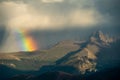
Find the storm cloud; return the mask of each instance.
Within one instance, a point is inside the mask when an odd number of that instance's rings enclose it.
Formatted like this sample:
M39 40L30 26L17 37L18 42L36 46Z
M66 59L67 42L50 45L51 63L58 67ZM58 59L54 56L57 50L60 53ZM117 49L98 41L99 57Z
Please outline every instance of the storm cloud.
M27 30L32 37L33 37L40 48L41 49L42 47L45 48L51 45L53 45L60 41L65 40L72 40L76 39L79 40L79 38L88 37L90 33L96 30L100 29L106 31L110 33L118 33L119 35L120 23L120 4L119 6L120 1L118 0L0 0L0 44L1 46L0 51L3 52L12 52L21 51L18 46L16 38L16 33L15 35L16 30Z
M107 21L107 18L104 17L104 15L100 14L99 11L97 11L94 5L94 3L93 1L81 0L39 0L35 1L31 0L32 1L26 0L16 0L18 1L12 0L8 0L10 1L2 1L0 4L0 11L1 15L0 22L1 20L0 24L4 25L11 28L21 28L34 29L38 29L42 30L47 29L60 29L65 28L67 27L66 26L72 27L76 27L74 26L81 27L89 27L104 23ZM91 2L91 4L88 3Z

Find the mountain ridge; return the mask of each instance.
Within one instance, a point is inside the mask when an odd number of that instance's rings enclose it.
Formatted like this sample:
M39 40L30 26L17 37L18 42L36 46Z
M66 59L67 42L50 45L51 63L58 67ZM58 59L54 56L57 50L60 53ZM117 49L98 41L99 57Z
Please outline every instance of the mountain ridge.
M47 50L42 51L28 52L18 52L9 54L9 53L4 54L0 54L0 64L3 65L8 66L11 68L19 70L31 71L36 71L40 70L42 74L48 71L61 71L70 73L75 74L79 74L84 75L98 71L105 68L112 67L119 65L120 60L119 57L120 56L119 51L120 53L119 45L120 40L116 38L114 39L108 36L108 33L107 36L100 31L96 31L98 32L95 32L90 36L88 40L84 41L72 41L68 40L66 41L62 41L57 44L53 47ZM111 61L111 63L108 62ZM64 70L67 69L69 70Z
M87 72L94 72L92 71L96 72L97 70L97 63L98 55L100 54L102 53L100 53L102 49L105 49L110 47L112 42L113 43L116 42L112 40L114 39L108 37L107 35L107 37L100 31L96 31L98 32L93 33L91 37L90 35L90 39L83 44L80 45L84 45L84 46L76 51L74 51L70 53L69 53L62 58L55 62L59 65L68 65L76 67L80 73L85 74Z

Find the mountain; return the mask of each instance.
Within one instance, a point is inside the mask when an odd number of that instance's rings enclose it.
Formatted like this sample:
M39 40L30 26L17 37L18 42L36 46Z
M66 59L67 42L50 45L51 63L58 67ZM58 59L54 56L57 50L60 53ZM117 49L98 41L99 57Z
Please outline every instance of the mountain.
M5 80L12 77L20 75L21 75L25 74L23 75L27 74L26 75L30 74L31 75L35 75L39 74L39 71L24 71L15 69L8 66L2 65L0 65L0 80Z
M112 68L113 67L120 66L120 53L119 55L120 49L120 39L109 37L109 34L105 34L100 31L97 31L92 34L91 35L88 40L84 41L69 41L71 40L62 41L47 50L30 52L24 52L6 53L1 53L0 56L0 65L8 67L3 70L4 74L4 78L6 74L12 74L8 72L11 72L15 70L15 73L11 75L9 75L9 77L11 77L15 75L18 75L23 74L23 77L26 77L28 73L33 74L36 76L41 75L48 72L51 74L54 74L50 72L58 72L60 71L73 75L78 74L83 76L84 75L89 75L95 73L104 69ZM2 74L1 71L0 74ZM28 77L27 79L29 80ZM64 74L63 72L62 74ZM8 75L7 77L8 79ZM60 73L61 75L61 72ZM21 74L18 74L19 73Z
M108 45L116 40L111 37L110 38L108 34L103 34L103 32L99 30L99 31L94 32L90 37L90 42L93 42L99 45L101 44L104 45Z
M73 43L75 42L71 41L63 41L57 44L53 47L47 50L40 51L30 52L24 52L8 53L1 53L0 56L0 64L9 66L16 69L23 70L39 70L40 67L44 65L54 64L54 62L58 59L62 57L66 54L70 52L78 49L80 47L77 45Z
M56 64L60 66L63 65L67 65L75 67L81 74L85 74L87 71L87 73L92 72L96 72L99 68L100 66L104 67L108 66L112 66L117 65L115 64L120 64L119 61L120 63L120 59L117 57L118 56L119 56L120 56L119 51L116 52L116 48L113 48L116 46L112 45L115 43L116 44L119 42L112 40L114 39L110 38L102 33L101 31L98 31L94 33L90 36L90 39L83 43L79 44L80 46L80 48L78 50L71 52L67 54L62 58L56 61ZM107 59L108 57L112 56L116 55L118 55L116 56L116 57L112 58L112 60L109 58L109 60ZM113 63L110 64L109 61L112 61ZM111 52L108 50L113 50L114 52L111 51ZM114 53L115 51L116 53ZM104 60L103 58L104 56ZM106 64L108 65L105 65Z

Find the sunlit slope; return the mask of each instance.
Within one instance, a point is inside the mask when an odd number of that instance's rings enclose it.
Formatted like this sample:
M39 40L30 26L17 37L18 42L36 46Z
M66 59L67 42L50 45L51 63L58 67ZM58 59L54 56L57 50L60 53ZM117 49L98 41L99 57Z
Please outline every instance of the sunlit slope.
M80 44L80 48L78 50L74 51L71 52L66 55L62 58L56 61L56 64L60 66L67 65L75 67L77 70L78 71L83 74L91 72L95 72L104 68L109 68L120 65L120 60L119 56L120 56L119 52L120 52L118 48L120 48L119 45L120 45L119 38L118 41L108 37L100 31L98 31L94 33L90 36L89 40L84 43L82 43Z
M62 58L60 59L56 62L58 66L59 65L67 65L75 67L79 72L84 74L87 70L91 72L92 71L96 71L96 67L97 61L96 63L97 55L96 57L97 53L98 52L99 52L100 47L94 44L89 43L85 43L85 45L85 46L81 48L76 51L74 51L68 54ZM80 44L83 45L84 45L84 44Z
M25 70L38 70L41 66L45 65L49 65L54 64L55 61L61 58L67 54L68 53L72 51L74 51L78 49L79 49L79 45L75 44L75 42L73 41L63 41L57 44L53 47L47 50L40 51L30 52L24 52L8 53L1 53L0 56L0 64L6 65L12 67L16 69Z

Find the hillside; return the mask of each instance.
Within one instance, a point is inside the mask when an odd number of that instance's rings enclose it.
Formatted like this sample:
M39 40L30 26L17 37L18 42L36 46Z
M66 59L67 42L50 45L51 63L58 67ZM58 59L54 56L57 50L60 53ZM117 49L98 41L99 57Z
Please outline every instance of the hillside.
M8 79L11 80L119 80L120 78L119 79L120 73L119 75L120 69L119 65L118 67L111 68L99 71L89 75L83 76L79 75L75 75L63 72L58 72L60 71L56 72L49 72L42 74L38 76L28 75L23 75L15 76L11 78Z
M55 72L61 71L67 73L74 75L77 74L78 76L78 74L83 76L84 75L89 75L105 69L107 69L115 67L120 66L120 53L119 55L120 49L120 40L116 38L111 38L106 34L104 34L100 31L96 31L98 32L95 32L90 36L88 40L84 41L72 41L68 40L66 41L62 41L55 45L51 48L47 50L38 51L32 52L24 52L6 53L1 53L0 56L0 65L9 67L1 71L4 72L4 78L9 77L5 75L8 74L8 69L11 73L13 69L14 72L15 70L15 73L9 76L10 77L11 77L18 74L17 73L23 74L28 74L27 71L30 74L40 75L45 73L54 71ZM2 73L0 71L0 73L1 75Z
M115 41L111 38L110 38L102 33L101 31L98 31L96 32L91 35L89 40L84 43L79 44L82 46L77 50L72 52L71 52L67 54L62 58L56 61L56 64L60 66L63 65L67 65L75 67L81 74L85 74L87 71L87 73L91 72L95 72L100 69L104 68L111 67L115 66L120 65L120 61L119 56L120 56L119 52L120 52L118 48L119 48L119 41ZM111 63L108 62L111 61Z
M77 45L72 41L63 41L57 44L53 47L48 50L39 51L33 52L24 52L8 53L1 53L0 56L0 64L5 65L12 67L16 69L23 70L38 70L41 66L45 65L54 64L55 61L59 59L65 55L70 52L78 49L80 47Z

